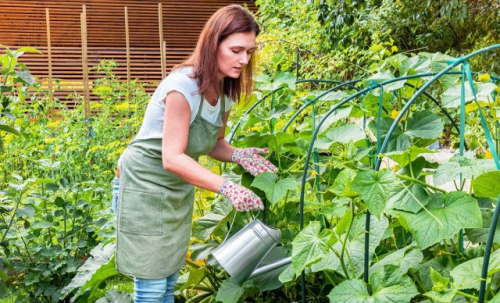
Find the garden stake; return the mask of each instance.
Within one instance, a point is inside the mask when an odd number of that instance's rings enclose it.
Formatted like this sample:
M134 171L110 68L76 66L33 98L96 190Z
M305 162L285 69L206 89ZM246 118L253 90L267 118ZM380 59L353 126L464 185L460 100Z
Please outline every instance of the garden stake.
M498 222L499 218L500 208L500 197L499 197L496 204L493 217L490 226L483 262L481 277L479 297L478 303L483 303L485 299L486 286L488 270L490 256L494 238L496 230L496 226Z

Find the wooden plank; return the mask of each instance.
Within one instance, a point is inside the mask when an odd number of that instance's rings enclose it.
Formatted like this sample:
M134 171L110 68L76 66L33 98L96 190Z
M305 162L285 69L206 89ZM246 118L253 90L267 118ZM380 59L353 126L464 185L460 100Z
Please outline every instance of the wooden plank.
M46 20L47 42L47 46L48 68L48 82L49 98L49 102L51 106L53 102L53 89L52 85L53 81L52 76L52 66L51 45L50 24L50 13L49 8L46 8ZM51 111L51 115L52 117L52 113Z
M88 69L87 45L87 35L86 12L86 5L82 5L81 21L81 25L82 31L81 29L82 43L82 67L83 77L84 105L85 116L88 117L90 114L90 103L89 92Z
M165 76L166 71L164 58L163 39L163 14L162 3L158 3L158 16L159 26L158 30L159 34L160 50L161 68L162 79L166 77Z
M131 65L130 58L130 47L129 32L128 13L128 7L125 7L125 19L126 39L126 50L127 78L127 84L130 84L130 69Z

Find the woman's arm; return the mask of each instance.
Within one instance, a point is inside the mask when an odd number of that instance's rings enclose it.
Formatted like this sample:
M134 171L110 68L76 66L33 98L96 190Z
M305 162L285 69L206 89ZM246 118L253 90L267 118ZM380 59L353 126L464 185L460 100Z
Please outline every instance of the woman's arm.
M228 111L225 116L223 120L223 125L219 133L218 140L216 145L213 150L209 154L210 157L216 160L218 160L224 162L232 162L231 158L232 154L235 149L234 147L233 147L224 139L226 126L230 111Z
M162 150L162 155L163 167L167 170L179 176L188 182L198 187L215 192L219 191L225 181L223 177L213 173L184 153L187 145L190 124L191 112L188 102L182 94L173 90L167 96L165 100L165 111L163 131Z

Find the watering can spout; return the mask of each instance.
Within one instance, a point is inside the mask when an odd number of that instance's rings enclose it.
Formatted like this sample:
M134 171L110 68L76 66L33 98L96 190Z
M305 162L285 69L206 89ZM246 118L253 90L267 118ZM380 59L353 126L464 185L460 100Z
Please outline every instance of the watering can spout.
M281 259L266 265L261 266L254 270L248 278L249 279L251 279L257 277L273 270L289 264L291 263L291 257L287 257L282 259Z
M233 280L240 284L250 278L254 278L270 271L291 263L291 258L285 258L259 267L260 262L281 242L281 232L277 229L265 225L260 220L256 219L249 223L229 239L214 250L212 254L216 260L231 276Z

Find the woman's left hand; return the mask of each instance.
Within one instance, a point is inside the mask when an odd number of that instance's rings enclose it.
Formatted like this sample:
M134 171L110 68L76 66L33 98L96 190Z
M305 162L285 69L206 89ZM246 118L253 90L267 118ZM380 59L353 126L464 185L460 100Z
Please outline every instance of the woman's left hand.
M235 162L239 164L247 171L254 176L264 172L268 172L277 173L279 169L269 161L259 154L264 154L269 152L269 148L247 148L245 149L236 149L233 153L231 159Z

